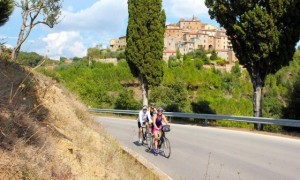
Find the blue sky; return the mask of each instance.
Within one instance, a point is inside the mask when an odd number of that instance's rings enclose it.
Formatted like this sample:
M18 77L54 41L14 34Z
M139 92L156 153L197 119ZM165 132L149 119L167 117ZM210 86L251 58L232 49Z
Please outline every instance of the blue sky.
M127 0L64 0L63 4L62 19L60 23L51 29L44 25L36 26L27 40L23 45L21 51L36 52L42 55L46 55L57 60L60 56L71 57L82 57L86 55L87 48L100 44L108 45L110 39L122 36L126 34L127 21L128 17L127 6ZM217 23L209 18L208 11L204 4L204 0L164 0L163 4L167 17L167 23L175 23L181 18L190 18L195 16L205 23L217 25ZM21 13L20 9L16 8L9 21L4 26L0 27L0 41L5 42L8 47L15 47L21 24Z
M51 29L44 25L36 26L27 40L23 45L21 50L24 51L31 52L31 51L57 59L61 56L70 57L78 56L79 57L85 56L87 48L100 44L108 45L110 39L122 36L126 34L127 21L128 17L127 6L127 0L64 0L63 7L62 20L58 25ZM202 20L203 22L216 24L215 21L210 20L207 10L204 4L204 0L164 0L163 5L167 15L167 23L172 23L176 22L181 18L190 18L194 15ZM21 24L21 13L20 9L16 8L10 19L5 25L0 28L0 39L5 42L7 46L14 47L16 44Z

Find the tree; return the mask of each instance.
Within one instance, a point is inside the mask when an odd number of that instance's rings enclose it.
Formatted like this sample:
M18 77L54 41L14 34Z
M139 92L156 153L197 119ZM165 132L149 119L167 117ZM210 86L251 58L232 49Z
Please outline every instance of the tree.
M9 17L13 11L14 7L14 1L12 0L1 0L0 3L0 26L4 25L4 24L8 21Z
M87 53L87 55L88 57L94 59L92 60L99 58L100 60L103 56L103 54L101 50L98 45L96 47L92 48L88 48Z
M210 58L210 60L217 60L218 58L217 54L215 50L212 50Z
M163 76L163 60L162 62L164 43L164 36L165 24L166 18L164 10L162 10L162 0L128 0L128 7L129 15L126 39L127 43L125 51L125 55L132 73L134 76L139 77L142 85L143 95L143 103L144 105L148 104L148 92L149 86L155 86L159 85L162 80Z
M182 54L181 54L179 49L177 49L176 52L176 58L179 59L181 58Z
M22 12L22 19L23 19L16 47L13 49L12 56L12 60L16 59L20 51L22 45L26 40L30 34L32 29L37 25L40 24L44 24L51 28L55 25L59 23L59 18L61 14L61 10L62 6L60 0L21 0L20 3L16 3L16 6L21 8Z
M299 39L300 33L300 0L294 0L250 1L220 0L206 0L205 3L209 10L210 17L215 19L225 28L230 39L235 53L240 62L248 71L252 81L253 87L253 106L254 116L258 117L262 117L262 91L265 79L267 75L277 72L281 68L289 63L295 51L295 46ZM257 124L256 128L261 130L261 125Z
M43 58L44 57L34 52L20 52L20 53L17 59L15 60L19 63L23 65L29 66L31 67L35 67L40 63Z

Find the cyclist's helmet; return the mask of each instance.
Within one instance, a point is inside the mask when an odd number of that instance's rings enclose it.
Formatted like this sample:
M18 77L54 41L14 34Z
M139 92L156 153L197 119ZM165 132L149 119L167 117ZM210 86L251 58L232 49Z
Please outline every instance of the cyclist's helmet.
M155 106L157 104L153 102L149 104L152 106Z
M148 108L147 105L143 105L142 109L145 110L149 109Z
M162 107L160 107L156 110L159 112L163 112L164 111Z

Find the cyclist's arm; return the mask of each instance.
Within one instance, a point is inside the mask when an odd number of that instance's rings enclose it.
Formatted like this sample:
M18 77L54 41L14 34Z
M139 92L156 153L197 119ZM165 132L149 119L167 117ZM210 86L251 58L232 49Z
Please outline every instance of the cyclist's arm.
M153 123L152 118L149 111L147 111L147 117L149 121L149 123L152 123L152 121Z
M142 126L143 120L143 112L141 111L139 112L139 116L138 120Z
M156 116L158 115L154 114L152 120L154 127L157 128L156 123Z
M157 109L155 107L154 110L153 114L157 114Z
M163 114L162 118L163 120L166 125L170 125L169 124L165 116Z

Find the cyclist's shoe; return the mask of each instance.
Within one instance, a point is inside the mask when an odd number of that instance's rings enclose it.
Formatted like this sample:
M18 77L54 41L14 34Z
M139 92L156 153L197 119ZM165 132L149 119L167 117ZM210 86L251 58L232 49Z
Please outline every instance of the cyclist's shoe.
M139 143L140 144L142 144L142 140L140 138Z
M158 154L158 149L154 149L154 155L157 156Z

